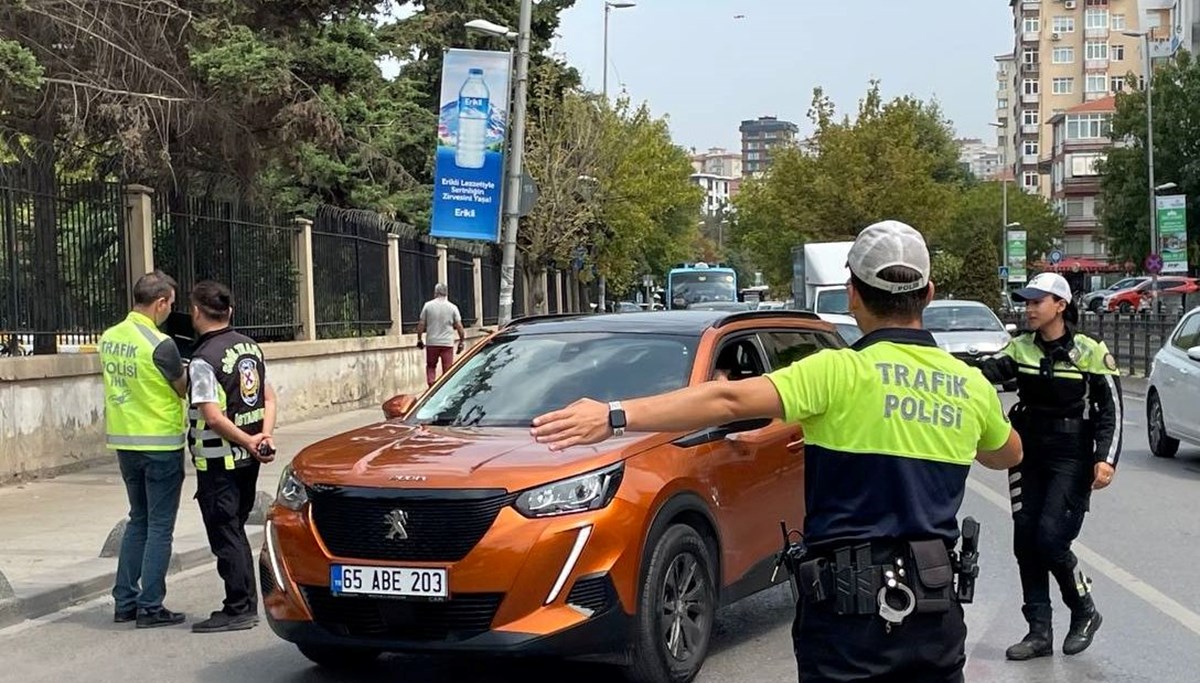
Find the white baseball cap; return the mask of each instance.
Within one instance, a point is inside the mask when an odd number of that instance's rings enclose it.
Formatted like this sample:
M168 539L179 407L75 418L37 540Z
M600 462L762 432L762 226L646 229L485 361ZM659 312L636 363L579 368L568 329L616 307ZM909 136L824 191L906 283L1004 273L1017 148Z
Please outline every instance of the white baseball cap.
M1042 273L1033 277L1024 288L1012 292L1012 299L1017 302L1034 301L1039 300L1049 295L1055 296L1068 302L1072 300L1072 295L1070 287L1064 277L1054 273Z
M864 283L874 288L894 294L916 291L928 286L930 275L930 256L923 236L916 230L903 222L887 220L869 226L860 232L849 252L847 265L852 273ZM879 273L891 267L904 267L919 273L919 278L911 282L894 282L880 278Z

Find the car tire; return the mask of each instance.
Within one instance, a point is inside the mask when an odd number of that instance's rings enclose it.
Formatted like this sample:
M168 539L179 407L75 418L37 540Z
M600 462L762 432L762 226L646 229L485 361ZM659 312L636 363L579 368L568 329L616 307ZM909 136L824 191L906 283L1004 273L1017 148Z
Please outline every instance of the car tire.
M373 649L306 644L296 646L303 656L323 668L333 671L351 671L365 668L374 663L381 653Z
M634 683L689 683L698 675L705 660L711 640L716 609L715 573L709 547L699 533L689 525L677 524L668 528L655 543L642 581L636 626L632 635L632 656L626 674Z
M1087 308L1088 310L1094 313L1100 313L1103 305L1103 301L1098 298L1092 300L1088 303Z
M1133 305L1128 302L1121 302L1119 305L1119 312L1123 315L1131 315L1134 311Z
M1180 445L1180 441L1167 435L1161 400L1156 391L1152 391L1149 395L1147 401L1147 409L1148 427L1147 432L1150 450L1154 456L1162 458L1173 458L1176 454Z

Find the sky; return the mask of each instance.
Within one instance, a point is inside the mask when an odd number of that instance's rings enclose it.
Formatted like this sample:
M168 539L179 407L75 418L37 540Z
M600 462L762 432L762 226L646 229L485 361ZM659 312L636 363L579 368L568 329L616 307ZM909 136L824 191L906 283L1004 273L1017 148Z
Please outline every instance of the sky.
M608 91L611 97L624 90L635 103L646 102L657 115L668 115L674 140L683 147L740 149L739 122L769 114L798 123L802 136L812 130L807 115L814 86L821 86L841 113L854 113L872 78L880 80L884 98L906 95L938 100L960 137L995 139L988 122L995 120L997 80L994 56L1012 50L1012 17L1008 0L639 0L635 7L610 11ZM580 0L565 13L552 49L581 71L587 89L601 91L604 33L604 0Z

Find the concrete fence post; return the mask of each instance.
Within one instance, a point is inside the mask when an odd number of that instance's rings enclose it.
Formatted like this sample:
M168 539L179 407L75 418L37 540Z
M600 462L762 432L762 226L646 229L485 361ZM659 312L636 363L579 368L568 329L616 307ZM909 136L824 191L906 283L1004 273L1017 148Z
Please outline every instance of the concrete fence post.
M297 335L298 341L311 341L317 339L316 323L312 235L313 221L303 218L298 218L294 220L297 227L295 252L296 256L298 317L301 327Z
M142 185L130 184L125 187L125 206L127 213L125 244L128 268L127 277L127 304L131 307L133 303L133 284L142 276L154 270L154 253L153 244L154 226L153 189ZM177 278L179 274L169 274Z
M399 236L394 234L388 234L388 278L389 308L392 323L388 334L392 336L400 336L402 331L401 287L400 268L400 257Z
M476 327L481 327L484 325L483 318L483 292L482 269L482 259L478 255L472 258L474 293L474 307L475 311Z

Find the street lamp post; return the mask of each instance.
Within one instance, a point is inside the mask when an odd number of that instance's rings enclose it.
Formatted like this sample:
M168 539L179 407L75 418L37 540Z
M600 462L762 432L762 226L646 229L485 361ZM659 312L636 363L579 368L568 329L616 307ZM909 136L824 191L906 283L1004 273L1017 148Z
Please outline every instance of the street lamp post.
M524 152L532 8L532 0L520 0L518 31L514 33L507 28L484 20L467 21L466 28L495 36L511 39L516 38L518 44L511 141L508 169L509 174L505 210L506 223L504 227L499 300L498 325L502 326L511 321L515 278L515 265Z
M1007 122L992 122L988 124L1002 131L1005 143L1000 150L1003 166L1002 177L1002 228L1000 236L1000 262L1006 271L1008 266L1007 239L1007 231L1011 227L1008 220L1008 193L1009 173L1010 169L1006 153L1008 138L1008 129ZM1005 277L1001 275L1001 293L1005 291L1007 283Z
M1152 60L1150 52L1150 31L1125 31L1122 35L1142 39L1147 116L1147 157L1149 198L1150 254L1156 254L1160 252L1158 235L1156 189L1154 161L1152 82ZM1158 272L1152 272L1151 276L1152 282L1151 286L1154 312L1159 312Z
M606 0L604 7L604 16L602 82L602 92L606 105L608 100L608 51L609 15L613 9L622 9L636 6L635 2L614 2ZM601 313L605 312L606 298L606 278L601 274L598 283L598 303L597 310Z

